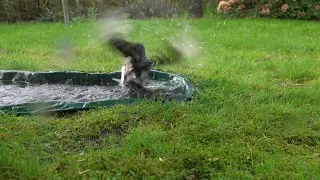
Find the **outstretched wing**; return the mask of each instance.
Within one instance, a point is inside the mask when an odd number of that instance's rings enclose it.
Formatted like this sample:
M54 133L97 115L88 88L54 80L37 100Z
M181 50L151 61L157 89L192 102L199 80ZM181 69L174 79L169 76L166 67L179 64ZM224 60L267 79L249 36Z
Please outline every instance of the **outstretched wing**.
M152 57L150 60L151 61L158 64L170 64L175 63L181 61L185 58L192 59L196 58L200 55L200 51L201 47L199 46L199 42L195 37L186 35L184 36L173 39L164 39L164 43L165 43L158 55Z
M107 43L113 48L116 49L121 52L124 57L136 57L133 55L137 52L134 51L134 44L127 41L121 38L114 37L116 38L110 38Z
M116 49L121 52L124 57L132 57L133 64L134 63L138 63L135 65L141 66L145 63L149 61L148 60L146 56L145 49L144 45L140 43L133 43L129 42L122 38L115 37L108 40L108 44L115 49Z

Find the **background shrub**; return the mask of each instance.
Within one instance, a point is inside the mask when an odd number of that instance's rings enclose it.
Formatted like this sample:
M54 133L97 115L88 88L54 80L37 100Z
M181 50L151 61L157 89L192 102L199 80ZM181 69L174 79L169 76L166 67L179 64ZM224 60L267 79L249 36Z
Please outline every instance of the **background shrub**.
M173 16L171 15L182 13L185 9L185 0L68 0L68 6L69 14L70 18L81 17L85 16L90 17L98 17L102 15L102 13L109 9L117 7L125 7L129 9L133 14L139 18L160 17ZM0 0L0 20L5 21L37 20L49 21L63 19L63 14L62 9L61 0Z
M320 20L320 1L316 0L229 0L232 10L226 13L229 15L234 16L246 17L244 16L254 16L278 18L302 19L309 20Z
M69 17L76 20L83 17L99 18L106 10L117 7L126 7L134 18L167 17L182 13L187 10L186 4L186 0L68 0ZM314 20L320 20L320 0L223 0L225 1L229 1L232 8L232 10L223 14L232 17L261 17L284 18ZM31 20L48 21L60 20L63 19L61 0L0 0L0 21L27 21ZM212 8L212 5L217 5L219 0L203 0L203 6L206 10L205 13L216 14L216 8Z

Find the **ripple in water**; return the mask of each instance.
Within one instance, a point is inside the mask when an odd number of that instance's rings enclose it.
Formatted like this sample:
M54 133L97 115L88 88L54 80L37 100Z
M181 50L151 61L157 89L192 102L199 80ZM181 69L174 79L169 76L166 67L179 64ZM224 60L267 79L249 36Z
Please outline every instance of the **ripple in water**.
M48 102L56 101L59 102L85 102L96 101L117 100L129 98L128 94L129 90L116 85L110 86L83 86L79 85L59 84L31 84L24 82L4 81L0 81L0 106L4 106L21 104L25 103ZM174 79L170 82L164 81L151 81L150 80L146 87L154 91L160 90L163 92L173 92L183 86L179 80Z
M0 106L20 104L22 103L39 102L57 101L62 102L85 102L96 101L113 100L122 99L127 97L127 89L120 88L119 86L82 86L78 85L58 84L44 84L40 85L36 84L21 83L17 83L17 82L9 84L2 81L2 85L0 87ZM8 84L4 86L3 84Z

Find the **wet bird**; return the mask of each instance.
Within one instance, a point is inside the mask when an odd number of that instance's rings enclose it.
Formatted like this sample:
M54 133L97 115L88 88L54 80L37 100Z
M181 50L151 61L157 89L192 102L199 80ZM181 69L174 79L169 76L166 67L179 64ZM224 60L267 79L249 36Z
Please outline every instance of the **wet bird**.
M128 87L132 90L151 92L146 86L148 79L150 70L160 64L170 64L175 63L181 60L185 57L191 58L195 58L195 55L199 53L196 47L197 42L191 35L180 37L180 41L177 41L179 38L162 38L165 46L159 47L160 51L157 55L150 58L146 57L145 46L139 42L130 42L127 38L132 28L132 22L126 20L123 15L127 9L118 9L107 14L103 21L101 35L103 42L107 45L112 47L112 49L121 53L123 57L122 64L120 85L123 87ZM187 27L183 33L185 35Z
M122 38L116 37L108 39L108 44L115 49L121 52L123 57L123 62L121 70L121 78L120 85L129 87L130 89L137 90L146 90L145 87L148 77L149 72L152 68L152 64L148 59L145 52L145 48L143 44L139 43L132 43Z
M107 44L116 50L120 51L123 57L123 62L121 70L121 76L120 85L127 87L134 92L141 93L152 93L152 91L145 87L148 79L148 75L151 69L155 66L159 64L166 64L179 61L184 57L182 52L172 44L168 41L165 41L167 46L163 48L159 55L155 56L149 60L146 55L145 48L143 44L138 42L139 43L133 43L126 40L122 37L118 36L111 37L113 38L108 39Z

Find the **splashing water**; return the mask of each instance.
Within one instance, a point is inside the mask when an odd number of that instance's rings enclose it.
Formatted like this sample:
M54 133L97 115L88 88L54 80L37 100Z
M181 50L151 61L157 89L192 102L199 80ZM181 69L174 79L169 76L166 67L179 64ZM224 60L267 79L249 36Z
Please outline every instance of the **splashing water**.
M116 11L114 11L108 15L103 18L103 19L99 21L100 23L100 36L103 41L105 41L111 38L116 35L121 35L127 37L128 37L133 28L133 24L128 19L127 21L124 15L123 16L124 12L120 10Z
M55 52L57 57L61 59L67 59L71 58L73 54L73 50L74 48L71 41L69 40L61 40L57 42L56 48Z

